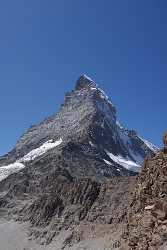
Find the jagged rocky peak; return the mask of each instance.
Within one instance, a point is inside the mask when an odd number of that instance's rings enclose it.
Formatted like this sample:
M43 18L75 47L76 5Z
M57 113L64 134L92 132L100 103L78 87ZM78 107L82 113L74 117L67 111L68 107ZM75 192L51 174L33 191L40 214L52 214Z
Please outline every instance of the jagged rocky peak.
M105 112L111 112L112 114L112 116L116 116L116 109L115 107L108 96L106 94L100 87L99 89L98 83L97 85L93 79L88 76L84 74L85 75L81 75L77 81L76 84L74 92L78 95L78 91L81 99L81 95L86 102L86 96L88 96L89 100L93 101L93 104L95 108L99 111ZM71 93L67 93L66 100L65 98L65 102L66 104L68 100L71 96Z
M104 91L98 87L94 81L85 74L79 77L74 90L66 94L64 103L61 107L58 113L44 120L40 123L33 126L23 134L17 143L14 149L5 156L0 158L0 177L5 178L11 173L16 172L32 164L41 159L48 161L52 158L55 165L59 165L58 154L62 161L62 168L66 167L73 176L93 176L98 179L102 179L107 176L128 175L134 175L133 171L138 172L146 155L153 152L156 148L137 134L134 130L129 130L120 124L116 115L116 109ZM44 168L43 163L39 167Z
M89 77L86 75L84 74L80 76L76 83L75 90L88 89L93 88L97 88L97 86L95 82Z

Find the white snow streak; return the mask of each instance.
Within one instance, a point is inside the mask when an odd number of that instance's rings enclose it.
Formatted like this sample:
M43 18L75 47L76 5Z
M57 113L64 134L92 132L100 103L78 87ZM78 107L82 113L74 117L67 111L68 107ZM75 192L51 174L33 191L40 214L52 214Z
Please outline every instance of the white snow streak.
M21 157L20 162L28 162L34 160L35 158L40 156L44 154L49 150L61 144L62 143L62 139L60 137L60 139L54 142L52 142L52 140L46 142L41 146L40 147L35 149L31 151L26 155L22 158Z
M139 172L139 171L141 167L141 166L132 161L128 159L126 159L119 155L115 156L117 155L114 155L106 150L105 150L107 154L110 158L111 159L118 164L129 170L131 170L135 172Z
M0 181L1 181L9 176L9 175L17 172L25 167L24 164L17 162L15 162L15 163L7 165L8 166L4 166L0 167Z
M92 82L94 82L92 79L85 74L83 76L88 80Z
M149 205L145 207L145 210L152 210L155 206L155 204L151 205Z
M24 168L26 168L25 167L24 163L32 161L36 158L44 154L49 150L60 145L63 141L61 137L60 139L54 142L52 141L54 140L50 140L46 142L38 148L34 149L27 154L25 156L13 163L5 166L0 167L0 181L1 181L9 176L9 175L17 172Z
M107 164L112 166L113 164L105 159L102 160Z
M146 140L141 137L138 136L146 145L148 147L153 151L154 151L154 152L158 150L158 147L157 147L153 144Z

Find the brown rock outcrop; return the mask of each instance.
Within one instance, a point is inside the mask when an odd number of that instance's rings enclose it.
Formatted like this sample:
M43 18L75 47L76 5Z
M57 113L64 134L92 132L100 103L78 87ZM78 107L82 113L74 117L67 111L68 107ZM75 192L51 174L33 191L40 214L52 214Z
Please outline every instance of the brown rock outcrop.
M139 175L132 204L130 209L128 222L129 224L129 236L128 249L133 250L163 250L167 249L167 150L167 135L165 134L163 138L164 145L164 149L159 151L153 156L146 159L141 173Z

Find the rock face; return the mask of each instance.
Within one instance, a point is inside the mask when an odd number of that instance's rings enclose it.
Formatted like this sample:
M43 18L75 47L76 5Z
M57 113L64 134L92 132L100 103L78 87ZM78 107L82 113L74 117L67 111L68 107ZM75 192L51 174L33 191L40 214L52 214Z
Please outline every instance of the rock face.
M166 142L164 139L164 149L158 152L154 156L146 158L141 174L139 175L133 200L129 216L129 249L144 250L163 250L167 249L167 154L165 150L166 146Z
M57 165L61 161L64 168L68 170L72 176L78 177L85 176L94 176L97 180L102 180L110 176L123 176L132 175L140 170L140 166L145 156L153 152L156 148L150 143L143 139L133 130L128 130L120 125L116 116L116 110L113 104L102 90L98 88L95 82L85 75L78 79L74 90L66 94L64 102L61 106L60 111L56 114L46 119L39 124L31 127L19 140L13 150L3 157L0 158L0 175L1 179L5 178L11 173L18 171L26 166L28 166L38 159L51 160Z

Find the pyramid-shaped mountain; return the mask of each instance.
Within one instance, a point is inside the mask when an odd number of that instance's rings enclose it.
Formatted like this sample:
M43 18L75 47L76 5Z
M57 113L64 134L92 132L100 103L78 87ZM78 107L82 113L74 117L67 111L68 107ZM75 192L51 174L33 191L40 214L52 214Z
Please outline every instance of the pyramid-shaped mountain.
M104 92L97 85L92 79L85 75L81 75L76 84L75 89L65 95L65 99L58 113L46 119L40 123L31 127L19 140L13 150L6 155L0 158L0 180L6 179L9 175L17 173L30 166L35 170L37 165L41 171L46 168L49 172L49 166L57 166L68 171L70 175L76 177L89 176L94 177L98 180L102 180L107 177L116 176L120 176L135 175L139 170L145 156L156 150L156 147L141 137L133 130L129 130L120 125L116 113L116 108Z

